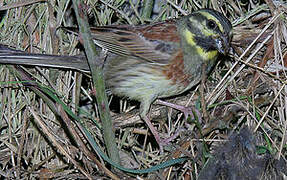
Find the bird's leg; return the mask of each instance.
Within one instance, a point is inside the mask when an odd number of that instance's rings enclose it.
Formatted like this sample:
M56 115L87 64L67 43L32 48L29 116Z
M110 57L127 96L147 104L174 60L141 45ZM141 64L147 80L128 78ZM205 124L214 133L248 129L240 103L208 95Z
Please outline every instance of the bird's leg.
M145 117L142 117L145 122L148 126L153 135L159 146L161 152L163 152L163 145L165 144L160 137L159 134L155 128L152 124L148 116L143 116Z
M200 123L201 121L201 114L196 108L188 107L183 106L171 103L158 99L155 103L158 104L170 107L174 109L176 109L184 113L185 119L189 118L188 117L189 114L194 120L195 118L194 113L195 113Z
M178 131L173 135L168 138L164 139L160 138L158 131L156 129L151 122L149 117L147 116L150 105L149 103L143 103L142 101L140 109L140 115L142 119L143 119L148 126L153 135L159 146L161 152L163 152L163 146L167 145L170 141L174 140L179 135L180 131Z

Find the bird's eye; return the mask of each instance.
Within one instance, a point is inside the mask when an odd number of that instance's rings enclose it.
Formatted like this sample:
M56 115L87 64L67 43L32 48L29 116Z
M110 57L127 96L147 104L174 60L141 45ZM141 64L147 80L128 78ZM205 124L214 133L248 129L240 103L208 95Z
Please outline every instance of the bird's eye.
M210 29L214 29L216 27L216 23L212 20L209 20L207 23L208 28Z

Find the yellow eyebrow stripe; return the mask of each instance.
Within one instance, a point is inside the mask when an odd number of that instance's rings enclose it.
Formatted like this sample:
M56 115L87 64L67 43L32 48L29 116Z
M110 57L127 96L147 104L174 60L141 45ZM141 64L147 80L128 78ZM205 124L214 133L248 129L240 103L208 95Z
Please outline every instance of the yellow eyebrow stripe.
M201 30L202 33L206 36L213 36L214 34L213 32L208 29L204 26L202 26L202 23L197 19L193 17L191 17L190 16L189 21L193 23L194 26Z
M208 19L210 19L214 21L215 21L221 32L224 32L224 30L221 24L218 19L213 16L210 14L206 12L199 12Z

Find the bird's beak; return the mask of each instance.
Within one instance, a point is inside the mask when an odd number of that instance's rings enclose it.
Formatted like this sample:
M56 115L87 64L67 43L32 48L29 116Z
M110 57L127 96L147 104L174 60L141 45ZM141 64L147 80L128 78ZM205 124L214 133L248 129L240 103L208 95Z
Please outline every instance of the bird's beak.
M218 51L222 54L226 55L228 53L229 49L230 45L229 47L230 41L229 36L223 36L215 38L216 47Z

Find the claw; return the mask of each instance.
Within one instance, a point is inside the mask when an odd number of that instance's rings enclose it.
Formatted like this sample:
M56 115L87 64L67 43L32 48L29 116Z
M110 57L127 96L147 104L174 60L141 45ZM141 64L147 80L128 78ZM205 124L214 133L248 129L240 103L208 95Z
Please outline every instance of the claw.
M178 130L175 134L165 139L160 138L160 137L158 132L152 124L150 120L147 116L143 117L142 117L148 126L154 136L154 137L158 144L160 149L160 152L163 153L163 146L166 146L167 145L176 138L177 138L182 130L183 129Z
M184 129L181 129L177 130L175 134L165 139L160 138L158 131L155 128L148 117L145 113L142 113L141 116L148 126L159 146L161 154L162 152L163 154L163 147L167 145L172 141L179 136L180 132ZM195 113L200 123L201 121L201 113L196 109L191 107L187 107L174 104L160 100L157 100L156 103L170 107L178 110L182 112L183 112L184 116L185 116L185 120L190 116L194 119L195 119L195 115L194 115Z

